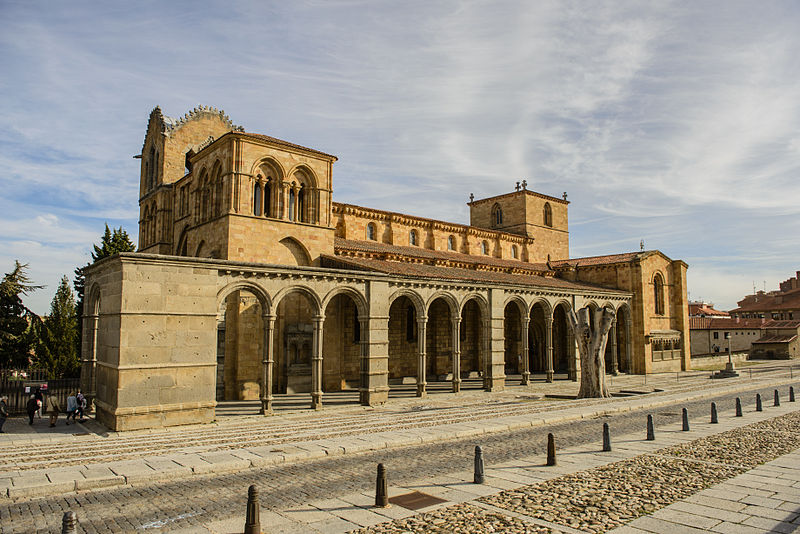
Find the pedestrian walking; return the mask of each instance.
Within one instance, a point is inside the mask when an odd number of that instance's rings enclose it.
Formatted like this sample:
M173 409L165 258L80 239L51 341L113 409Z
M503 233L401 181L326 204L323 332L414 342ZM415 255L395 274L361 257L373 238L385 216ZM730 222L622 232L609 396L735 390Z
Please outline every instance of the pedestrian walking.
M75 418L77 411L77 398L75 392L71 392L67 399L66 424L69 425L70 423L70 417L75 423Z
M5 422L8 416L8 410L7 405L8 397L3 394L0 398L0 433L5 433L2 429Z
M44 395L41 389L41 387L37 387L34 394L37 402L37 409L36 413L38 418L41 419L42 415L42 411L44 404Z
M31 394L26 406L26 411L28 415L29 419L29 425L33 425L34 416L38 408L38 403L35 394Z
M79 422L84 422L85 418L85 412L87 405L87 401L85 397L82 393L78 388L76 397L77 401L77 412L80 417Z
M58 402L56 394L49 394L47 400L47 410L49 414L50 420L50 427L55 427L57 422L58 415L60 411L60 406Z

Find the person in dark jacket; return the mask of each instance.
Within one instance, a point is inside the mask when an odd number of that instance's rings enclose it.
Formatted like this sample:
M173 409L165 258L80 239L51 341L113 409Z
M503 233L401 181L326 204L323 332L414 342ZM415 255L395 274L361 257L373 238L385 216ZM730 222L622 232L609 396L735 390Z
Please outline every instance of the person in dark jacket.
M39 407L38 403L34 394L31 394L26 406L26 410L29 418L29 425L33 425L34 416L36 413Z
M7 403L8 397L3 394L0 398L0 433L4 432L2 428L9 414L7 407Z

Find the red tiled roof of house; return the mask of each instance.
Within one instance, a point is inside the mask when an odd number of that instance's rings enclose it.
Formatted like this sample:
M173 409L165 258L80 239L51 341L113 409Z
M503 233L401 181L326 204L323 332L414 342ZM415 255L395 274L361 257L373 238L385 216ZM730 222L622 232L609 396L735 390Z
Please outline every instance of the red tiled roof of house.
M778 343L789 342L793 341L797 338L797 334L789 335L770 335L762 336L760 339L753 341L753 344L766 343Z
M800 327L800 320L770 320L765 322L763 326L764 328L781 329L789 329L796 328Z
M729 317L729 313L717 310L711 306L704 303L689 303L689 316L708 316Z
M706 317L689 317L690 330L730 329L728 330L745 329L761 329L764 325L763 319L738 319L728 318Z
M362 252L384 259L391 257L426 260L434 262L453 262L472 267L491 267L509 270L525 271L538 274L552 273L545 263L530 263L519 260L503 259L480 255L465 254L453 251L434 250L421 247L394 245L373 241L351 240L339 238L334 238L334 247L337 257L345 252Z
M739 307L731 311L731 313L740 312L767 312L781 310L800 310L800 289L797 289L784 292L762 293L754 295L749 295L742 300L738 302Z
M323 266L335 268L373 271L397 276L450 281L459 280L549 288L583 291L601 291L605 293L628 294L624 292L605 288L587 283L573 282L558 278L533 275L471 269L400 261L390 261L382 259L321 255Z

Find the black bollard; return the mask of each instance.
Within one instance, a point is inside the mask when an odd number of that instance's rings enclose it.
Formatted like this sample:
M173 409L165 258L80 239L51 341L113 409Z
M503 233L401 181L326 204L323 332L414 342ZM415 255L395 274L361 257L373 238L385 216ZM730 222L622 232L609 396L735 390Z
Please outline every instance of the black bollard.
M690 429L688 417L688 411L685 407L682 410L682 431L689 431Z
M246 512L246 520L244 530L244 534L262 534L260 523L260 509L257 486L251 485L248 490L248 496Z
M774 406L780 406L780 402L779 393L777 389L775 389L774 392Z
M77 519L75 511L68 511L63 514L62 521L62 525L61 534L76 534Z
M741 401L739 397L737 397L736 400L736 411L735 416L738 417L742 417L742 408Z
M789 402L795 402L795 394L793 386L790 386L789 389Z
M548 433L547 455L547 459L546 466L556 466L556 453L554 437L553 433Z
M610 431L608 423L603 423L603 446L602 451L607 452L611 451Z
M713 424L717 424L718 420L717 407L715 402L711 402L711 421L709 421Z
M485 483L485 475L484 462L482 450L480 446L475 446L474 469L474 478L473 482L476 484L481 484Z
M651 441L655 440L653 419L652 415L648 415L647 418L647 437L646 439Z
M763 411L762 401L760 393L757 393L756 398L756 411L759 412Z
M376 491L375 506L384 508L388 507L388 495L386 475L385 466L381 463L379 463L377 469Z

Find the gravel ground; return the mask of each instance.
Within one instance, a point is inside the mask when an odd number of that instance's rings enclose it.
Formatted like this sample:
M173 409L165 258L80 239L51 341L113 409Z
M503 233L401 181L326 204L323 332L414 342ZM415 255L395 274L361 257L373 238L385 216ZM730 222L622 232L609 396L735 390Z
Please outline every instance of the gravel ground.
M421 534L432 533L437 534L466 533L490 533L497 532L519 534L556 534L558 531L524 522L515 518L487 511L470 504L458 504L431 512L359 530L352 531L356 534L366 534L370 533L385 534L403 533L408 534L417 533Z
M481 498L480 502L552 523L591 532L604 532L624 525L638 517L648 514L778 457L800 448L800 411L680 445L662 449L653 454L648 454L556 478L551 480ZM359 534L375 533L384 534L429 532L556 532L514 518L488 512L467 504L440 509L436 511L355 531Z

